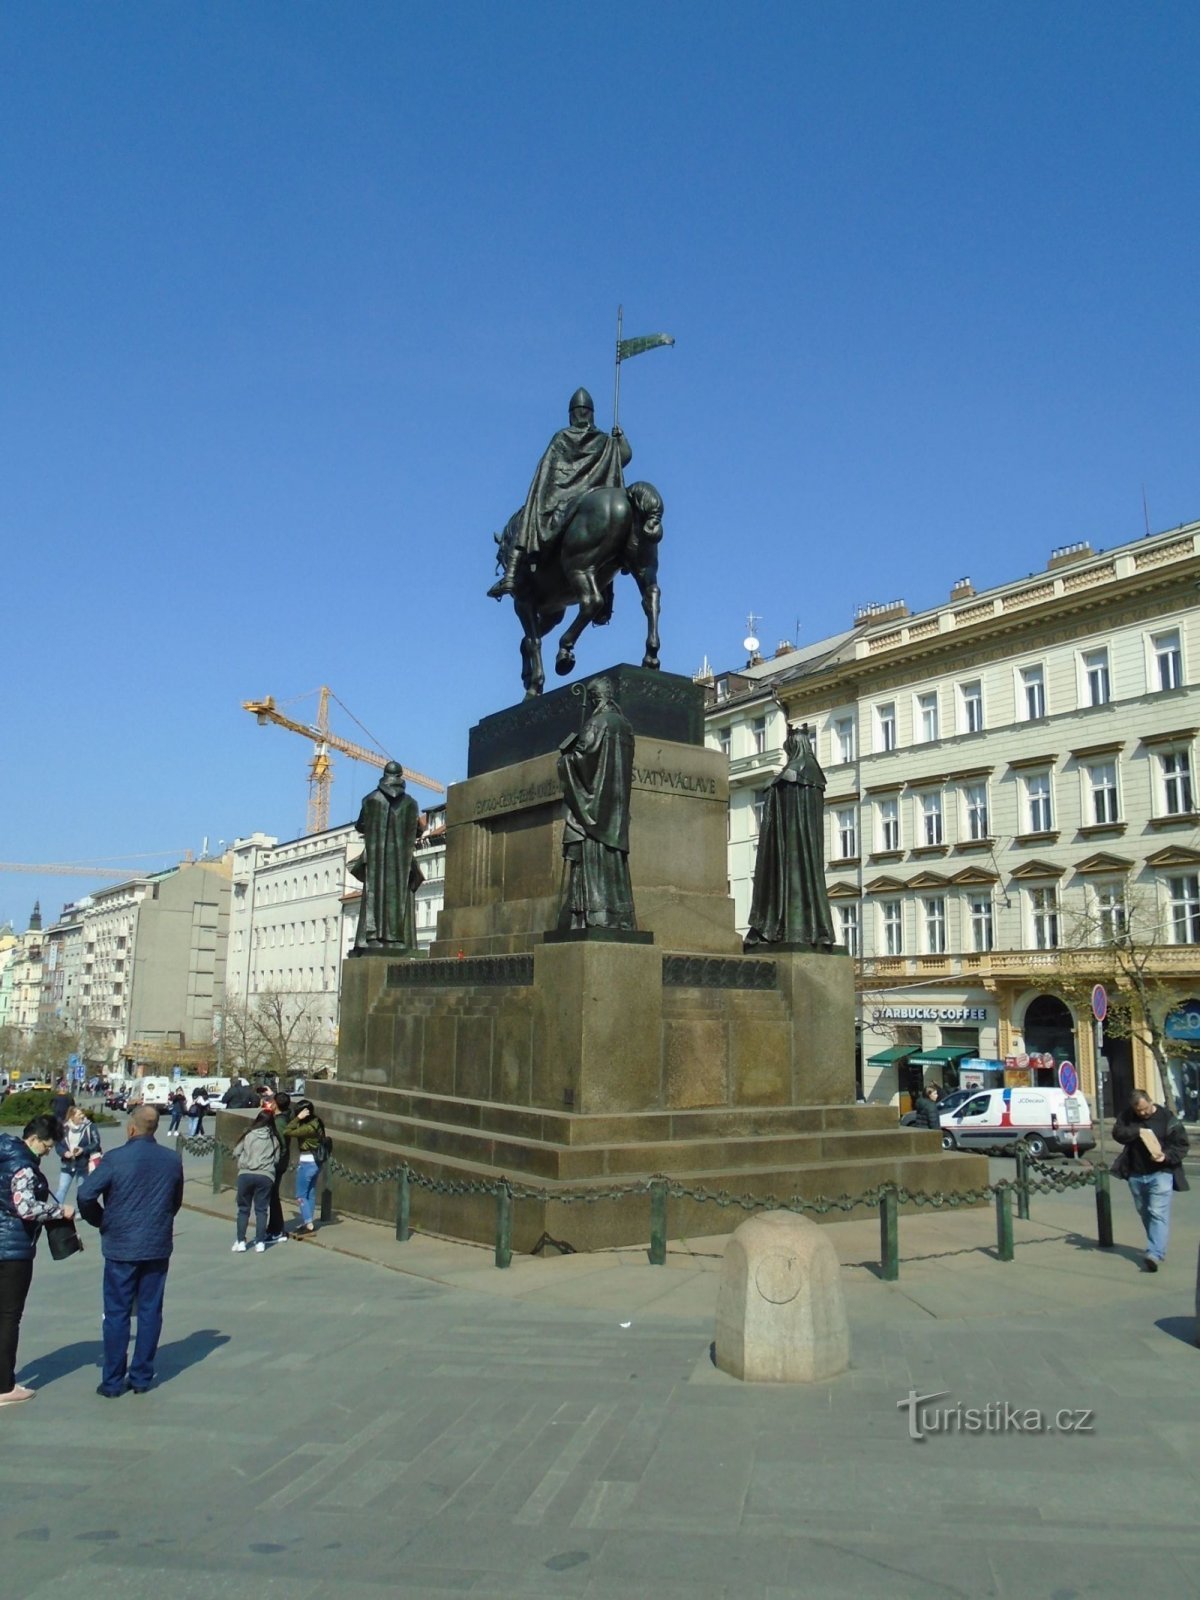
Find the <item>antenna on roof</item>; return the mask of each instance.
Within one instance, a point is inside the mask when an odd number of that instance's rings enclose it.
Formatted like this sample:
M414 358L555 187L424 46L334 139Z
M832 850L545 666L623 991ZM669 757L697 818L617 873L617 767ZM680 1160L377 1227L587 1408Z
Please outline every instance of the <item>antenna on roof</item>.
M1151 531L1146 490L1144 482L1142 488L1143 509L1144 515L1145 533L1148 538L1151 534Z

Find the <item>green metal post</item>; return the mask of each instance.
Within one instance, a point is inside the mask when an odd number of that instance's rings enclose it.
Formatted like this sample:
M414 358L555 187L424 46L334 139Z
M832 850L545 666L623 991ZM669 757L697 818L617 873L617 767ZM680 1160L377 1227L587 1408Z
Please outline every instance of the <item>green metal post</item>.
M1030 1220L1029 1157L1023 1142L1018 1142L1016 1152L1016 1170L1017 1216L1022 1220Z
M497 1194L495 1264L498 1269L510 1267L512 1255L512 1191L507 1181L501 1181Z
M398 1242L406 1242L410 1236L410 1194L407 1163L401 1166L397 1189L395 1235Z
M1013 1261L1014 1255L1012 1188L1008 1186L1003 1186L996 1189L997 1258L1002 1261Z
M214 1140L213 1151L212 1188L214 1195L221 1193L223 1174L223 1150L221 1145Z
M1100 1248L1112 1248L1114 1240L1113 1236L1112 1207L1110 1184L1110 1172L1106 1167L1096 1166L1095 1171L1097 1224L1098 1244Z
M882 1189L880 1194L881 1278L886 1281L897 1281L899 1276L898 1199L896 1188L888 1185Z
M653 1265L664 1265L666 1260L667 1222L667 1181L662 1178L651 1179L650 1190L651 1211L649 1263Z

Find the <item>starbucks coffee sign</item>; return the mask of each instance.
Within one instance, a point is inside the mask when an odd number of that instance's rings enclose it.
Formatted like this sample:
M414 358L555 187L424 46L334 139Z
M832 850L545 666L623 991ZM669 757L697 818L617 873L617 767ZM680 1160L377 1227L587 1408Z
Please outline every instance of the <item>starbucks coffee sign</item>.
M975 1022L984 1023L989 1020L989 1012L987 1007L956 1006L887 1006L872 1010L871 1019L872 1023L923 1022L946 1024L971 1023Z

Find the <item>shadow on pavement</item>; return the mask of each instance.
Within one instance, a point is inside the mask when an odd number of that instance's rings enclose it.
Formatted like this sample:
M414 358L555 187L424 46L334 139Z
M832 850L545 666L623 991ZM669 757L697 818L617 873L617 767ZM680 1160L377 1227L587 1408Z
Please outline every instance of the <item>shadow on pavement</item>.
M182 1339L160 1346L155 1364L158 1384L164 1383L202 1361L208 1356L230 1342L231 1336L214 1329L201 1329L189 1334Z
M1191 1316L1175 1316L1158 1319L1155 1323L1155 1327L1164 1333L1190 1346L1200 1343L1200 1320Z
M1115 1244L1104 1249L1104 1255L1119 1256L1133 1263L1140 1265L1145 1255L1145 1245L1140 1248ZM1095 1252L1100 1251L1101 1247L1096 1239L1088 1235L1072 1232L1063 1234L1063 1242L1081 1250Z
M84 1368L100 1368L104 1350L100 1339L75 1342L26 1363L17 1380L32 1383L41 1389ZM230 1341L230 1336L213 1329L202 1329L171 1343L160 1345L155 1365L158 1384L162 1384L202 1361L209 1355Z

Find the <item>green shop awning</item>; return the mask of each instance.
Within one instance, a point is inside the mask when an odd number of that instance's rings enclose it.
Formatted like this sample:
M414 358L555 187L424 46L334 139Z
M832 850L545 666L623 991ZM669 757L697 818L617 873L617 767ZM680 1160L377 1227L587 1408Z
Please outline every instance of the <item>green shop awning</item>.
M956 1065L964 1058L975 1054L974 1048L942 1046L910 1054L910 1064L923 1067L930 1066Z
M879 1066L895 1065L911 1056L915 1047L910 1045L903 1047L892 1047L872 1055L867 1060L867 1064ZM970 1052L962 1052L966 1054Z

